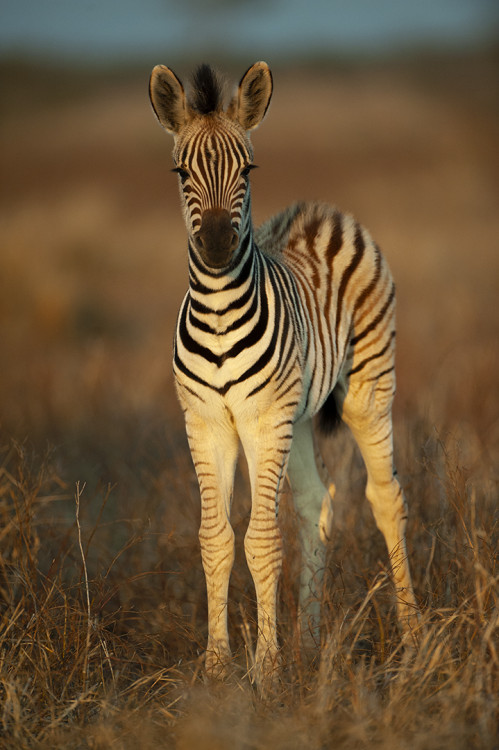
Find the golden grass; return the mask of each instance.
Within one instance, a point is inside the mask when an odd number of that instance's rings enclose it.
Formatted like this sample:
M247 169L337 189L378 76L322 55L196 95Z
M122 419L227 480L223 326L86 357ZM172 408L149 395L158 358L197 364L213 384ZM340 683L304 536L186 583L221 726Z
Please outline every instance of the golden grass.
M142 493L127 492L118 503L113 502L114 489L96 488L91 497L81 485L70 489L57 473L55 453L42 461L18 444L3 454L1 481L2 541L1 583L3 606L0 637L3 736L7 747L135 747L183 747L319 748L334 745L341 747L493 747L497 737L499 670L497 631L499 624L499 581L497 567L497 513L495 492L478 488L463 476L445 445L435 440L428 443L411 488L418 487L409 536L416 587L424 601L423 636L417 653L407 655L399 643L382 542L362 508L358 490L329 552L325 642L313 665L301 662L293 622L297 602L291 563L288 556L281 587L282 683L270 700L259 699L246 677L255 625L251 585L241 559L235 565L228 618L235 651L235 678L229 685L205 686L200 657L206 633L204 593L196 536L197 520L192 491L181 499L192 511L187 517L171 509L168 532L160 522L162 500L173 502L173 491L158 492L156 476L144 474ZM156 466L161 482L175 485L175 469ZM283 519L286 547L293 546L293 519ZM361 474L354 454L349 473ZM89 517L94 502L102 506ZM430 426L420 425L419 436Z
M397 465L410 503L408 541L416 591L424 611L420 649L406 654L398 636L384 546L363 496L364 468L346 430L324 444L337 486L335 534L327 554L324 642L311 664L301 659L296 633L296 523L289 496L284 499L281 519L286 555L280 590L281 683L272 698L259 698L246 676L255 636L254 593L241 546L250 507L244 464L238 473L233 518L238 548L230 590L229 623L234 652L234 680L224 685L206 685L201 662L206 636L206 601L197 536L200 502L170 376L171 332L186 279L183 233L174 178L168 174L170 142L157 129L147 105L144 80L110 81L92 96L88 85L66 102L58 92L34 119L17 86L1 134L11 146L3 157L9 178L2 192L0 279L1 384L0 389L0 746L7 748L197 748L274 750L300 748L464 749L497 747L499 720L499 602L498 539L499 358L497 173L492 159L496 146L497 106L485 82L497 65L492 59L443 64L429 77L422 70L383 68L276 77L276 97L267 122L256 135L255 212L258 220L296 197L331 199L363 220L384 248L398 282L398 382L395 423ZM297 91L307 94L306 105L296 111ZM308 142L303 135L317 125Z

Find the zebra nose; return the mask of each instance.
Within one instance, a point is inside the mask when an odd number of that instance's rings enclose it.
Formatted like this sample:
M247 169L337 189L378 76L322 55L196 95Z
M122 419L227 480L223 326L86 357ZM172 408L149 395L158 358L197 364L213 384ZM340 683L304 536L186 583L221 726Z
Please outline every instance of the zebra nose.
M207 265L214 267L221 267L228 264L232 255L239 243L239 235L232 225L229 212L224 209L215 208L206 210L202 215L201 227L194 237L194 245Z

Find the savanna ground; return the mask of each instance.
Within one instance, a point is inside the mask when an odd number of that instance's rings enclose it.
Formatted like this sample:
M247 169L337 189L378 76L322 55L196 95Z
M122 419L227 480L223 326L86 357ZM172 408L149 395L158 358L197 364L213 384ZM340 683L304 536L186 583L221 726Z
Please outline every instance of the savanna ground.
M498 58L492 54L467 58L275 72L275 95L267 120L253 138L259 170L252 174L255 222L299 197L329 200L355 215L369 228L389 258L398 288L398 391L394 413L397 465L410 503L409 552L424 628L417 654L404 654L396 627L384 546L363 496L364 470L346 430L324 445L337 487L336 520L326 573L324 646L312 665L301 662L293 621L296 607L296 522L288 497L280 517L287 551L280 594L283 679L274 696L261 700L244 674L251 664L255 620L254 591L241 549L250 506L244 463L239 472L233 517L238 549L231 585L229 615L236 674L231 684L209 686L203 679L202 656L206 635L206 601L197 536L199 509L198 493L172 385L170 360L173 323L186 283L185 239L170 156L171 142L154 121L146 96L148 69L132 75L93 75L5 65L2 69L2 169L0 229L0 541L0 744L6 748L300 748L498 748L499 675L498 483L499 473L499 273Z

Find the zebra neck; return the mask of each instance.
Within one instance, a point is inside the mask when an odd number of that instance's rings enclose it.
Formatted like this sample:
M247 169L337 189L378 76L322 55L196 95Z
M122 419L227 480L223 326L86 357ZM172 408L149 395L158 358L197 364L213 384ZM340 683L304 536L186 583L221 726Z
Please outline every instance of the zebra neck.
M189 255L189 296L190 319L198 328L217 334L236 328L249 316L257 303L262 275L262 260L260 252L254 241L252 231L248 231L242 238L232 264L228 269L213 270L202 267L196 262L191 248Z

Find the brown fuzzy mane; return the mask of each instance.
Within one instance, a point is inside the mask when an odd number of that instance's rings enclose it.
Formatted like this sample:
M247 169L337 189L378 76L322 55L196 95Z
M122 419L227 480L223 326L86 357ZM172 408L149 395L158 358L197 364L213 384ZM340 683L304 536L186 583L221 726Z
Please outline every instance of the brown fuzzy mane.
M204 115L210 114L221 110L223 105L223 84L212 67L206 64L202 64L197 69L193 75L192 82L192 88L189 100L190 107L198 113Z

